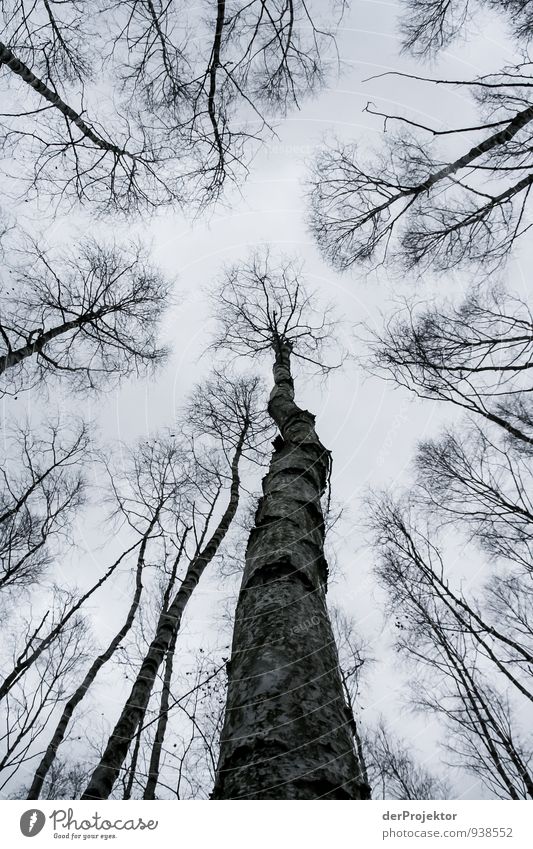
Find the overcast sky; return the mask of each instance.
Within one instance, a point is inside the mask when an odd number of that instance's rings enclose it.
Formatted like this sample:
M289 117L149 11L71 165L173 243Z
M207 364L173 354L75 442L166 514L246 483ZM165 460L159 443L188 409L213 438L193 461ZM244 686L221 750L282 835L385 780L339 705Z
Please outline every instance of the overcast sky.
M176 302L165 318L164 335L174 352L168 364L153 381L131 381L115 393L98 398L64 399L64 405L98 421L103 440L128 442L171 425L188 391L209 367L209 357L203 357L210 309L203 291L216 278L224 264L246 257L249 249L264 243L304 259L308 283L334 304L344 320L345 339L355 353L350 327L362 321L376 327L402 296L415 294L422 299L445 293L456 298L468 283L467 275L420 281L391 279L382 268L366 276L359 270L341 276L324 265L306 228L305 187L306 163L323 137L333 134L356 141L369 150L382 141L382 121L363 112L367 100L384 110L438 126L469 123L476 109L464 91L431 87L420 82L388 77L363 83L364 78L390 70L427 73L450 78L470 78L503 65L514 57L501 20L486 14L476 22L468 46L458 43L441 55L435 67L422 67L409 56L401 56L396 26L397 3L354 0L340 31L338 45L343 67L341 79L279 125L278 136L257 152L246 186L228 198L227 207L194 222L171 210L143 220L139 226L116 224L117 237L136 229L152 242L155 258L176 280ZM325 385L308 379L297 386L297 400L317 415L317 426L323 442L333 453L333 498L347 508L342 527L342 541L336 540L340 566L328 596L355 619L376 660L366 680L359 717L362 722L383 713L397 732L416 747L422 759L434 768L441 756L435 744L440 732L427 717L413 717L399 709L405 679L390 648L392 635L382 624L381 597L371 576L372 557L365 545L361 522L364 494L368 485L400 487L409 483L409 466L417 441L436 432L454 411L416 400L381 380L364 374L355 363L349 363L342 373L335 373ZM232 584L220 585L214 572L204 577L187 613L187 641L217 642L216 617ZM68 581L91 582L110 560L99 548L98 512L95 508L84 515L77 532L87 553L69 558ZM467 556L449 547L449 570L477 584L485 564L473 547ZM95 630L102 642L113 633L114 619L110 614L126 599L119 584L95 612ZM483 791L470 776L451 774L459 796L479 799ZM507 271L519 293L524 290L528 256L523 252ZM28 396L4 402L7 417L39 402ZM51 241L73 230L72 220L58 219L49 231ZM120 703L107 699L108 722L113 723ZM75 220L74 229L83 230L91 220Z

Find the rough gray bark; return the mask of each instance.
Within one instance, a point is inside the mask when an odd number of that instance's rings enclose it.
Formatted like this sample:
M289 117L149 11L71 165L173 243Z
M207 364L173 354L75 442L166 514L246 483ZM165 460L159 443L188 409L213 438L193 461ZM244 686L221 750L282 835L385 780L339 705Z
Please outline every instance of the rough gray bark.
M240 482L238 467L248 427L246 423L235 451L231 467L232 480L228 505L215 531L202 551L192 559L184 579L169 608L161 613L154 638L143 661L126 703L111 735L101 759L94 771L82 799L104 799L109 797L150 698L157 674L174 636L179 630L184 610L205 569L213 558L230 526L238 507Z
M317 437L312 414L296 406L290 366L291 343L278 341L274 369L274 384L269 403L269 412L281 432L274 442L274 451L247 548L245 569L236 614L231 660L228 666L229 688L213 799L368 799L370 790L362 778L353 743L354 718L344 699L336 646L326 605L327 565L324 555L324 521L321 506L330 468L330 454Z
M65 737L72 716L75 709L84 698L100 670L112 656L131 628L140 602L143 587L142 582L142 574L144 566L144 558L147 542L157 519L157 515L152 521L142 541L137 562L135 591L125 620L122 626L110 642L105 651L96 658L79 686L67 702L51 740L36 771L26 799L35 800L39 798L46 777L56 757L58 749Z

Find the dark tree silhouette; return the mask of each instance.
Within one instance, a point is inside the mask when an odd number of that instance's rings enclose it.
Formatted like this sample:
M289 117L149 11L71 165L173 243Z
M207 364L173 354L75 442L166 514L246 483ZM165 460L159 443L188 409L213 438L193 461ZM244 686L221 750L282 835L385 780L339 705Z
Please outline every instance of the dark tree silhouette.
M66 537L73 519L84 500L85 481L82 468L89 455L89 435L87 426L75 418L69 425L57 419L42 422L38 435L30 424L6 427L2 448L2 459L0 475L0 590L20 591L36 583L47 570L54 552L53 543Z
M368 732L363 739L370 784L372 788L373 798L405 800L444 799L449 798L450 790L446 782L431 772L413 756L412 747L394 736L383 720L380 720L376 728Z
M416 458L419 480L419 497L440 516L441 521L461 526L479 540L484 550L493 557L502 557L514 563L521 573L531 573L533 512L530 495L532 472L530 455L516 452L507 444L493 438L478 427L472 426L469 430L445 432L439 439L422 443Z
M38 766L27 795L27 799L37 799L57 756L58 749L65 738L75 710L85 698L102 668L109 662L132 628L142 597L147 558L154 559L159 554L152 550L165 532L165 513L174 512L179 516L180 499L185 495L188 483L185 466L186 451L173 440L161 434L149 441L144 440L134 451L123 448L121 454L121 470L110 469L110 477L114 494L115 512L133 529L139 538L136 545L136 557L131 567L134 578L134 588L130 604L123 622L103 651L94 658L85 675L65 704L49 743ZM178 561L181 550L178 545Z
M528 0L470 0L403 0L402 4L405 8L401 23L404 48L418 56L434 55L451 44L464 33L473 17L485 8L494 9L506 14L517 38L528 40L533 32L533 16Z
M335 10L341 14L345 2L331 2L323 15L314 0L252 0L246 3L223 0L191 8L180 0L116 0L94 4L89 15L84 4L47 2L30 6L19 1L2 5L5 29L0 56L11 96L2 115L5 154L10 155L16 144L19 159L26 167L21 176L31 194L45 189L55 202L66 196L95 204L98 209L131 210L170 203L206 205L218 198L226 182L240 179L257 144L273 133L272 121L321 86L326 73L325 49L334 42Z
M297 272L289 262L273 269L267 256L255 255L246 265L229 269L216 295L220 332L214 347L253 357L268 352L274 359L274 383L267 409L279 430L247 547L244 573L236 613L231 659L228 665L229 688L213 799L224 798L366 798L368 790L362 780L352 740L353 717L345 701L336 646L326 605L327 565L324 555L324 522L321 501L327 487L330 470L330 454L321 443L314 428L314 416L295 404L291 360L313 363L323 371L327 370L323 355L332 320L314 306L316 296L305 292Z
M528 446L533 445L533 413L529 396L529 376L533 363L533 318L526 302L500 288L479 286L471 291L459 305L445 301L436 305L409 305L389 318L384 330L369 332L367 367L424 398L447 401L500 427L510 436Z
M481 115L464 126L428 125L397 114L387 114L369 103L365 110L383 119L386 139L382 149L368 157L353 143L337 142L319 151L310 178L310 226L324 255L339 269L347 269L359 262L382 262L390 253L393 263L409 268L446 270L468 262L493 270L507 258L516 240L529 230L530 193L533 182L533 164L530 153L533 115L531 63L527 57L494 73L463 80L430 79L413 74L395 74L401 78L463 90L472 95ZM448 43L456 35L464 32L470 6L466 0L408 0L404 23L404 46L413 53L426 54ZM484 4L508 11L519 33L530 36L533 18L526 2L489 1ZM453 156L443 146L448 135L456 141ZM391 72L379 75L387 79Z
M73 389L84 390L116 385L120 378L153 369L164 360L167 351L157 345L158 325L167 300L169 285L149 261L146 252L138 246L104 246L88 239L69 251L44 251L36 244L29 244L15 252L12 265L3 268L5 294L0 315L0 394L13 394L55 379L66 381Z
M399 505L387 497L374 502L372 520L379 563L378 574L389 594L391 613L394 617L397 633L396 648L412 662L412 669L423 671L411 681L412 702L415 707L444 717L448 730L445 747L453 756L456 764L475 774L499 798L533 798L533 777L530 770L531 754L528 741L522 732L517 707L524 698L531 700L531 663L525 659L521 643L510 645L513 636L485 622L473 603L467 603L461 594L454 593L446 582L441 556L434 542L414 525L405 505Z
M65 700L69 688L86 658L86 653L90 648L86 624L82 618L74 617L58 634L55 640L49 643L39 656L30 674L17 680L5 698L0 728L0 790L4 790L21 768L26 772L35 756L35 742L41 740L50 719L59 704Z
M224 384L226 392L218 397L222 420L228 416L228 410L239 410L239 426L234 429L233 448L222 479L229 488L229 498L221 516L209 522L209 532L202 535L186 569L185 575L169 604L163 607L156 626L155 633L136 675L132 688L99 762L93 773L82 798L108 798L147 708L159 669L172 645L175 634L179 631L184 611L203 573L217 553L230 527L238 508L240 492L239 466L246 445L257 426L258 436L262 438L264 427L263 421L264 415L259 406L258 392L259 386L257 380L251 378L249 383L240 382L234 383L226 377ZM216 439L222 425L217 421L209 427ZM211 416L213 410L212 399L208 398L207 403ZM195 393L195 409L198 410L199 393ZM235 397L239 397L239 405L235 401Z

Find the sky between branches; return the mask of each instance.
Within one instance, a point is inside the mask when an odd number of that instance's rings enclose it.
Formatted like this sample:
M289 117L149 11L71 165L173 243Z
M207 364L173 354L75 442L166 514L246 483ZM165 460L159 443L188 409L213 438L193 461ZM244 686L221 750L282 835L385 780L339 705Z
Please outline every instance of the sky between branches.
M418 281L393 279L381 268L365 277L357 270L340 277L322 262L306 228L304 190L306 163L324 135L333 132L346 141L354 139L368 149L381 143L382 121L362 111L369 100L380 109L442 127L452 118L455 125L469 123L476 110L466 91L434 88L419 82L387 77L363 83L362 79L391 70L465 79L494 70L514 57L501 19L484 14L466 49L459 41L441 55L433 68L401 55L396 23L397 3L354 0L341 27L338 43L343 68L340 80L279 125L278 136L258 152L242 194L233 191L226 208L194 222L168 210L132 224L114 223L117 238L136 232L153 241L154 258L177 280L176 299L165 320L163 341L173 346L173 357L153 381L130 380L118 391L98 397L60 399L62 406L98 422L104 441L131 440L173 424L176 411L193 385L209 368L211 355L201 356L207 344L206 331L209 308L201 287L209 286L225 264L244 258L251 248L263 243L304 259L308 284L334 303L346 322L345 338L351 348L349 325L363 321L374 327L381 325L380 311L390 313L401 296L416 294L423 301L435 293L459 299L469 282L467 273ZM414 399L377 378L366 377L352 362L331 376L325 386L318 381L299 381L298 401L318 415L317 425L322 441L333 453L333 497L348 508L335 545L340 565L329 593L331 601L342 599L343 611L355 617L361 632L371 641L371 652L377 659L364 686L360 722L383 711L393 728L418 748L431 769L434 765L437 730L427 718L399 716L398 705L403 680L390 647L392 636L384 627L377 603L382 597L371 575L372 556L366 547L359 524L365 487L409 484L409 465L417 440L435 434L454 412ZM224 600L235 587L218 583L215 571L205 576L188 610L184 641L185 646L214 645L219 638L217 620ZM95 506L81 515L75 531L83 549L69 556L67 580L85 586L101 573L114 554L99 548L99 511ZM116 582L112 592L94 611L94 630L103 645L114 630L109 611L128 602L128 584ZM471 560L465 564L461 547L450 545L448 563L452 570L476 587L482 578L483 559L470 547ZM505 274L518 294L527 298L527 270L533 259L533 248L521 243ZM66 231L77 236L89 223L92 234L105 233L108 225L96 224L83 214L57 219L46 232L51 241L62 239ZM3 417L34 415L43 408L43 400L29 393L3 402ZM454 775L456 790L465 798L480 798L480 786L468 776ZM102 709L113 723L122 698ZM108 670L98 688L101 693L114 671ZM259 483L257 479L245 483L254 491Z

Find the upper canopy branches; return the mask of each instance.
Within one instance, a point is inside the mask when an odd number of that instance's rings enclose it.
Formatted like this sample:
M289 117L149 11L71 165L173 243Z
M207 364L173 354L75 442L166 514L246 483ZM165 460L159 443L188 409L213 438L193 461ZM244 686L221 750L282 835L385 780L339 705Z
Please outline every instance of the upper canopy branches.
M395 237L393 255L407 268L432 265L441 271L468 262L497 266L508 254L515 240L529 229L526 215L533 178L531 151L533 108L528 90L518 81L507 83L509 75L498 75L507 96L504 103L492 90L487 98L487 119L479 121L475 127L437 128L416 124L417 134L411 129L395 133L378 155L367 161L355 144L338 143L319 152L310 178L310 224L319 245L335 266L345 270L357 262L385 259ZM464 154L452 159L436 149L434 138L446 134L454 134L463 140ZM377 112L387 121L394 119L406 125L413 124L408 119Z
M533 11L529 0L403 0L405 11L402 17L401 26L404 48L418 56L432 55L452 44L464 31L479 12L485 7L504 12L517 38L528 41L533 32Z
M447 302L440 306L407 304L405 308L391 317L383 331L371 331L369 366L422 397L449 401L503 428L506 433L525 445L532 444L530 376L533 365L533 319L527 303L515 295L494 286L474 288L459 305Z
M313 0L221 0L189 6L180 0L114 0L88 5L81 2L42 2L29 8L20 0L2 3L5 27L0 52L4 81L10 90L9 106L2 115L4 156L15 156L24 167L10 171L16 192L35 194L44 187L54 203L65 197L95 204L97 209L127 211L169 203L205 205L218 199L226 181L236 181L245 175L253 147L273 131L271 121L321 85L327 72L326 50L334 41L330 10L345 5L332 0L325 29L317 21L319 4Z
M275 264L268 249L252 254L248 261L228 268L215 293L218 328L212 347L226 349L236 354L256 356L268 350L279 351L280 345L288 342L294 357L310 363L325 373L333 367L327 364L324 357L327 348L333 343L334 318L331 306L316 308L317 294L313 291L307 291L301 282L302 270L296 263L282 258Z
M338 141L323 148L316 156L310 179L310 225L321 250L338 269L346 269L359 262L382 262L388 255L407 269L432 267L442 271L467 263L493 268L504 262L517 238L528 231L529 200L533 179L532 137L533 107L531 95L533 82L531 61L518 42L519 58L512 64L493 73L469 79L428 78L415 73L385 72L377 77L395 76L440 87L447 86L473 96L479 116L457 123L452 119L424 121L417 110L413 115L383 111L368 102L364 110L383 119L384 146L367 157L356 143ZM457 37L466 34L474 0L406 0L403 30L405 49L419 55L433 54ZM529 38L533 30L532 4L519 0L477 0L479 5L510 13L518 39Z

